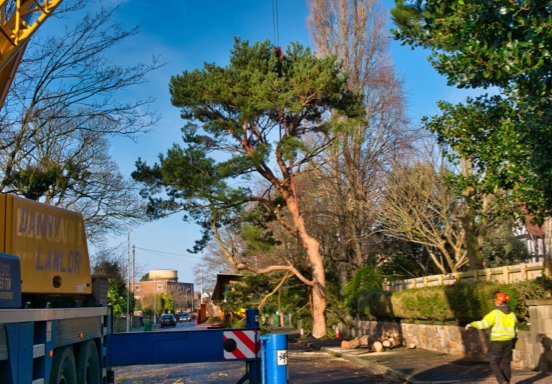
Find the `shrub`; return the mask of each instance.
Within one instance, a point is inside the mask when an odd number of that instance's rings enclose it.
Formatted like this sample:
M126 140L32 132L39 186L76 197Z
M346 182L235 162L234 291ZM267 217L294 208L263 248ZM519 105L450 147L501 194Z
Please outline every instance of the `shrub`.
M501 284L493 282L481 282L469 284L461 283L456 284L412 289L392 293L379 290L366 290L360 291L355 299L357 310L351 315L369 319L390 319L421 320L442 322L446 321L467 322L482 318L495 307L494 301L490 299L497 290L503 292L512 297L508 305L513 309L520 319L528 320L529 312L526 301L545 297L552 289L552 281L547 278L540 278L535 280L506 284Z

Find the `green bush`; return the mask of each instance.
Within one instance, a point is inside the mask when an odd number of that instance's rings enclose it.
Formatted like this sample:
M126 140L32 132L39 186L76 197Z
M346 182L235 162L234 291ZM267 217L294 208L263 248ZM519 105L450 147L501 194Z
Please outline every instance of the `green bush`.
M521 320L528 320L529 313L526 301L545 297L552 289L552 281L547 278L540 278L535 280L507 284L491 283L466 283L411 289L393 293L379 290L366 290L360 291L354 300L356 304L356 312L351 312L352 315L371 320L376 319L403 319L411 321L420 320L442 322L450 321L461 322L467 322L482 318L495 307L494 301L490 299L493 292L500 291L512 297L508 304L515 312Z

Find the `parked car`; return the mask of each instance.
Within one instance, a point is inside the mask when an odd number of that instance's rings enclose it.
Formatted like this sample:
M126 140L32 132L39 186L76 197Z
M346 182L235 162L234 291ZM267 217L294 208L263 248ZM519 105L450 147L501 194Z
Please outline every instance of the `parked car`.
M189 321L191 321L192 320L190 314L186 312L184 312L180 314L180 322Z
M160 323L160 327L162 328L166 326L171 326L176 327L176 319L173 314L163 314L161 317Z

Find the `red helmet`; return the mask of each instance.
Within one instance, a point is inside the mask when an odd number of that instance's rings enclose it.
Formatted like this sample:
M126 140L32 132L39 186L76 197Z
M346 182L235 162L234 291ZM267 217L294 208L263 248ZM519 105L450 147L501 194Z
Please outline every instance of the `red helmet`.
M507 295L503 293L499 292L500 293L496 293L495 298L495 303L498 305L502 305L506 302L510 300L510 296Z

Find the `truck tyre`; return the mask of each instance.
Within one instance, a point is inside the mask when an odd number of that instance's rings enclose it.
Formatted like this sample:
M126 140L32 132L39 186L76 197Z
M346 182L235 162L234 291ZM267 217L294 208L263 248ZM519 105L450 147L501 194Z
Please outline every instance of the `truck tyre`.
M73 350L71 346L67 346L56 349L53 360L50 380L50 384L77 384L76 365Z
M100 384L100 367L97 347L94 341L91 340L83 343L78 357L77 372L77 382L80 384Z

